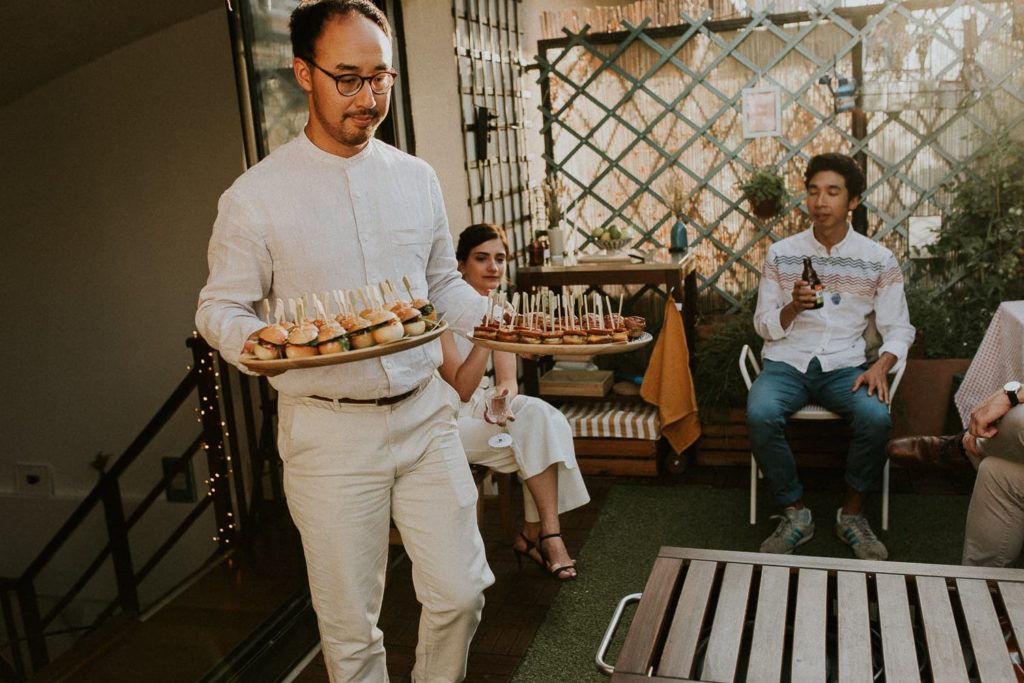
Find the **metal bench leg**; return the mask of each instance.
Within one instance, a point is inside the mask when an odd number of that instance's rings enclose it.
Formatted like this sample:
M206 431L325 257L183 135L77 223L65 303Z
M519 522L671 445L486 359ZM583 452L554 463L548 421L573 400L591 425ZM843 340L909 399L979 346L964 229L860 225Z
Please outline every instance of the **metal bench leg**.
M752 453L751 455L750 480L750 525L756 525L756 503L757 493L758 471L756 461Z
M889 462L887 461L884 468L883 473L882 502L882 530L887 531L889 527L889 490L890 486L889 473Z

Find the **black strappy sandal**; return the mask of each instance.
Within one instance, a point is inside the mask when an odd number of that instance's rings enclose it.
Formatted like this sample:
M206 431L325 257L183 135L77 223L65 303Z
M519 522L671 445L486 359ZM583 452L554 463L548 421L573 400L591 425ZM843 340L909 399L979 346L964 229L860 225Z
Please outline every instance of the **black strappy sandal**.
M522 570L522 557L526 557L540 566L547 571L546 563L543 558L543 553L540 549L537 543L530 541L522 531L519 535L525 543L525 549L520 549L513 545L512 547L516 560L518 569ZM538 551L539 558L530 552L534 550Z
M568 565L551 567L546 554L543 549L543 541L553 538L562 538L560 533L544 535L539 536L537 543L537 549L539 553L544 560L544 567L548 574L557 580L562 582L574 580L580 574L575 561ZM572 570L576 574L567 574Z

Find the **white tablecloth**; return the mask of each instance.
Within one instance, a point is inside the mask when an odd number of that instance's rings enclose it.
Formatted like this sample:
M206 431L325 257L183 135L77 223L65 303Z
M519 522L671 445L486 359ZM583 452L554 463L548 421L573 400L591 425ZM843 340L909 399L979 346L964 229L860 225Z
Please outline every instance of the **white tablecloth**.
M965 428L968 424L970 412L977 404L1009 381L1016 380L1024 382L1024 300L1002 303L997 310L955 396L955 403Z

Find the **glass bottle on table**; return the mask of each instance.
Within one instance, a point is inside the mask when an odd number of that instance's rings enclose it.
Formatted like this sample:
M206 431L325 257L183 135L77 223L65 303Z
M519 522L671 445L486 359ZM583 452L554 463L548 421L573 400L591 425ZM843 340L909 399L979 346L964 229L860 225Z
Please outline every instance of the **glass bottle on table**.
M527 247L528 253L528 262L530 266L543 266L546 260L548 247L546 231L539 230L535 232L534 239Z

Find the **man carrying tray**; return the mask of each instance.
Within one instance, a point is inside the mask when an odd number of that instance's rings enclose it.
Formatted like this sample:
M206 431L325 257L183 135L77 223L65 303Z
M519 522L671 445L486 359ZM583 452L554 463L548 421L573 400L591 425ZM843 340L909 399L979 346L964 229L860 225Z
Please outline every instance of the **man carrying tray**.
M422 609L413 681L458 681L465 676L468 647L481 617L483 590L493 582L475 518L476 493L454 420L460 399L434 372L441 361L440 344L431 343L400 353L326 367L290 370L270 380L278 392L279 444L289 509L302 537L313 601L318 617L325 659L332 681L387 681L382 634L377 626L384 586L389 518L394 519L413 564L413 580ZM438 181L429 165L372 138L387 111L394 78L389 26L384 16L367 0L324 0L300 5L290 18L294 74L307 95L309 118L304 132L242 175L221 197L209 249L210 276L200 295L196 321L201 334L235 365L250 334L266 325L254 313L254 303L266 297L281 298L408 277L417 296L427 296L455 327L470 329L484 312L485 302L458 274Z

